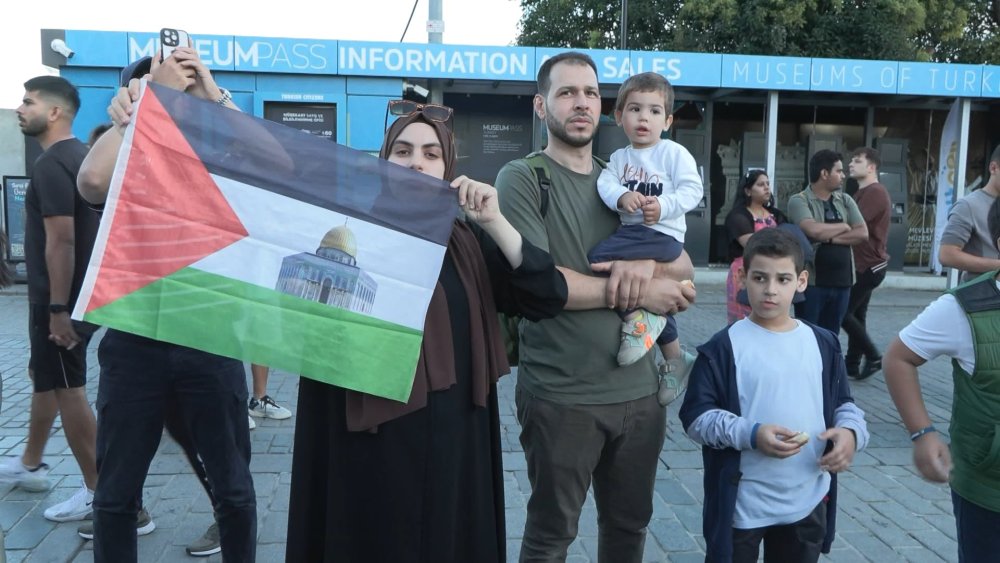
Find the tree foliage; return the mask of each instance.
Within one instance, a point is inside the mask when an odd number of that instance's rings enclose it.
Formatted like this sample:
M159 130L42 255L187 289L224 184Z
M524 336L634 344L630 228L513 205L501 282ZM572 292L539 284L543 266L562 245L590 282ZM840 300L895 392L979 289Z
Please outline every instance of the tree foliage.
M839 58L905 60L1000 64L1000 0L633 0L628 3L628 47L632 49L828 57ZM583 48L614 49L620 46L620 1L582 0L521 0L522 14L518 44Z
M522 17L517 41L519 45L556 46L576 48L615 49L620 48L620 2L606 2L590 0L521 0ZM628 7L628 48L652 50L665 50L672 47L672 33L680 3L674 0L633 0Z

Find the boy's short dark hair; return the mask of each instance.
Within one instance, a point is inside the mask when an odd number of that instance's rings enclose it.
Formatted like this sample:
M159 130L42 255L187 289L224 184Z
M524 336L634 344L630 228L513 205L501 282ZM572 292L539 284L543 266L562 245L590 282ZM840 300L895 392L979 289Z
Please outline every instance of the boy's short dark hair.
M55 98L62 102L66 109L71 115L75 116L80 108L80 99L78 91L71 83L64 78L57 76L40 76L30 79L24 83L24 88L26 92L39 92L45 97Z
M784 258L791 258L795 266L796 274L801 273L805 268L805 261L801 245L796 237L783 229L773 228L766 228L754 233L747 242L744 251L744 271L749 272L753 258L758 255L779 259Z
M599 76L596 64L590 56L584 53L576 51L567 51L556 55L544 61L539 69L537 77L537 83L538 93L543 96L547 96L551 83L551 72L553 67L560 62L566 62L570 64L590 66L594 70L595 75Z
M830 171L837 162L843 160L841 155L834 151L827 149L823 149L816 152L810 159L808 167L809 177L810 184L819 181L822 170Z
M1000 239L1000 198L996 198L988 211L987 219L988 229L990 233L992 242L1000 249L1000 244L998 244L998 239Z
M617 96L615 109L619 112L623 110L629 95L634 92L658 92L662 94L664 98L664 109L668 115L672 113L674 98L674 92L671 84L666 78L659 74L652 72L646 72L631 76L622 83Z
M852 158L862 156L870 163L875 165L876 169L880 168L881 164L880 154L877 150L870 147L859 147L853 151Z

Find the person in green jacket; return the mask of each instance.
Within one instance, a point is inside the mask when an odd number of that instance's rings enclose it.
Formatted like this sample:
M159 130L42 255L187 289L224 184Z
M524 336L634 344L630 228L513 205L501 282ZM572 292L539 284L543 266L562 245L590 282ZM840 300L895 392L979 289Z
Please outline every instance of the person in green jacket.
M895 338L885 356L883 364L889 391L914 444L914 462L921 475L930 481L949 482L952 492L960 563L995 561L1000 549L1000 454L1000 299L1000 270L993 270L957 287L934 301ZM950 445L944 442L931 420L923 401L918 376L918 366L939 356L952 357L954 393L950 426ZM1000 200L996 200L989 209L988 224L992 242L1000 248Z

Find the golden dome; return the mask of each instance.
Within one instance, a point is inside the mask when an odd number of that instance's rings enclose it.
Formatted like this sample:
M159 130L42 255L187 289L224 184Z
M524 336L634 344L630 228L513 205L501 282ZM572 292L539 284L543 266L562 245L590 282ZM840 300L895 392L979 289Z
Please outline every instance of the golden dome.
M357 248L355 236L351 230L346 227L346 225L341 225L330 230L324 237L320 244L320 249L334 249L339 250L355 258L357 257Z

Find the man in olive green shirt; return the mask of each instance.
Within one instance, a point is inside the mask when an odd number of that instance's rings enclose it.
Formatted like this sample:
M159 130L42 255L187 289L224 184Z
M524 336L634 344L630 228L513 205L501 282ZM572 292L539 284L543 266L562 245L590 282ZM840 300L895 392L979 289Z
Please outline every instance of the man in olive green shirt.
M844 174L841 154L825 149L816 152L809 161L810 186L789 198L788 215L790 223L797 224L813 243L815 251L814 263L809 267L809 282L804 301L795 305L795 316L838 334L849 303L850 289L856 281L852 246L868 239L868 231L864 219L854 200L841 190Z
M611 276L595 275L586 257L589 249L615 231L620 219L601 202L595 185L601 170L592 158L592 141L600 116L601 101L596 66L587 55L568 51L549 59L540 67L534 109L548 130L548 145L543 152L551 182L547 212L542 216L539 182L525 160L511 162L500 171L497 181L502 212L529 242L550 252L566 278L570 296L564 313L537 323L521 322L516 405L532 489L520 561L562 561L577 532L577 524L589 484L593 483L599 519L599 560L622 562L641 562L647 524L652 514L652 498L656 469L665 434L665 409L656 401L657 377L652 354L624 368L617 364L621 321L612 308L632 309L642 307L661 314L685 310L695 293L678 282L691 276L690 260L686 254L668 265L645 261L616 262L598 268Z

